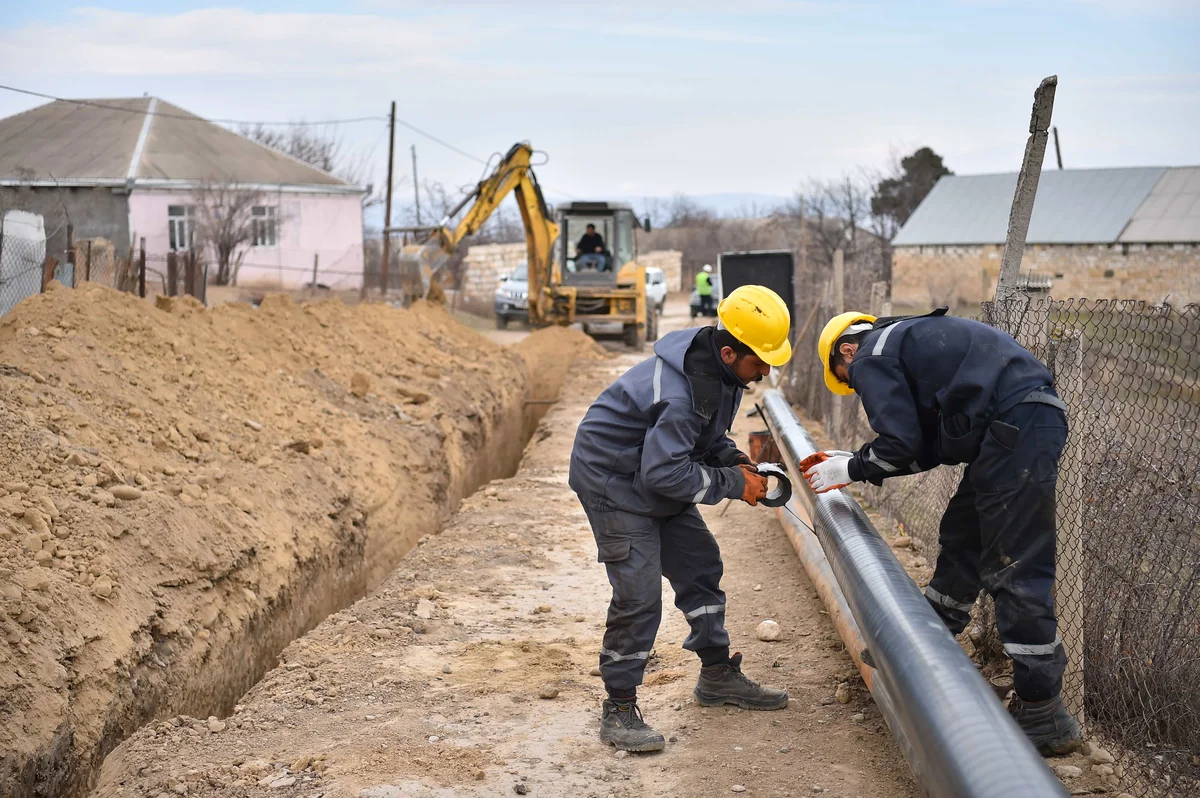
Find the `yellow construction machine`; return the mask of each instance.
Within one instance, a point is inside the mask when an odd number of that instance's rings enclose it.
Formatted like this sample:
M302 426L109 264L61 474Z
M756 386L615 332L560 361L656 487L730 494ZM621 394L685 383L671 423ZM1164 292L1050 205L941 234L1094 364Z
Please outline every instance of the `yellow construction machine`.
M598 335L597 326L620 325L622 341L636 349L657 338L657 316L646 300L646 269L635 261L635 226L648 230L649 222L639 223L629 205L623 203L575 201L557 206L552 216L530 163L535 152L527 141L514 145L491 173L448 214L424 245L422 259L435 273L467 236L477 232L509 193L514 194L523 221L527 248L529 319L532 327L582 323L589 334ZM590 224L603 239L603 251L576 252L576 244ZM449 221L473 201L457 225L451 228Z

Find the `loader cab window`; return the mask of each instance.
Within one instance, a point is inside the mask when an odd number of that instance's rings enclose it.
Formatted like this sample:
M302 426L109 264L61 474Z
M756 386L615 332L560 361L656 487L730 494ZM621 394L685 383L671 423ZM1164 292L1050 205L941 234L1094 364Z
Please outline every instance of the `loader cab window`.
M619 271L621 267L634 259L634 235L633 230L635 222L632 210L620 210L615 213L615 237L613 241L613 252L615 263L614 269Z
M565 263L568 272L610 272L613 268L612 246L613 222L612 217L590 216L571 216L564 219L566 229L563 238L566 249ZM587 245L591 251L582 251L581 245ZM595 251L597 245L602 249L599 253Z

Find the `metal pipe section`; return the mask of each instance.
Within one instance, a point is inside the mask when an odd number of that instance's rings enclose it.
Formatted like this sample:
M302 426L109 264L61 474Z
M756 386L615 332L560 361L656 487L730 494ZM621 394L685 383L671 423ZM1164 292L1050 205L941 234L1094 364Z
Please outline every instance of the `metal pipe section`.
M926 794L938 798L1035 798L1068 795L949 632L860 507L843 489L816 496L803 484L794 493L812 508L813 528L868 651L864 658L874 667L871 689L882 709L880 686L889 706L885 714L916 777ZM762 401L763 413L795 482L800 479L798 462L818 450L778 390L768 390Z
M865 643L818 540L800 514L801 506L794 500L785 507L780 507L777 513L782 525L800 560L826 608L830 619L842 640L901 750L907 759L911 760L910 744L900 723L895 705L882 682L874 678L875 670L870 663Z

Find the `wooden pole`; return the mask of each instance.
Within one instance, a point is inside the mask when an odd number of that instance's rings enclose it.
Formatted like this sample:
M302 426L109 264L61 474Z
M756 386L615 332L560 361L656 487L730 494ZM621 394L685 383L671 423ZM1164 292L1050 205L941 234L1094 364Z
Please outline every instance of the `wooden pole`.
M391 227L392 215L392 205L393 183L395 123L395 101L392 101L390 109L388 163L385 210L385 221L382 246L382 253L380 283L381 292L385 299L388 291L388 274L390 266L390 234L386 231Z
M46 291L48 284L53 278L54 272L57 266L57 260L52 256L47 256L44 262L40 289L43 294Z
M318 263L319 253L314 253L312 279L310 289L310 296L315 296L317 287L318 271Z
M834 251L833 266L834 314L840 314L845 312L845 292L844 251L839 248ZM832 396L832 411L830 417L829 435L836 441L840 441L844 403L843 397Z
M185 257L185 267L184 290L185 293L192 296L197 296L196 289L196 259L194 250L188 250Z
M167 295L173 297L178 295L178 263L177 254L174 250L167 253Z
M67 250L66 254L67 262L70 266L71 278L71 288L77 287L77 280L75 270L75 263L76 259L73 232L73 226L68 222L66 231L67 237Z
M86 281L90 281L90 271L92 255L92 242L89 238L86 243L85 267L84 280Z
M138 275L139 296L143 298L146 296L146 287L145 283L146 273L146 262L145 237L141 237L139 247L139 277Z
M835 306L835 313L838 314L845 312L845 297L844 252L840 248L835 250L833 261L834 298Z
M1056 156L1057 166L1059 170L1063 170L1063 164L1058 134L1056 126L1052 126L1052 130Z
M414 190L414 197L416 220L417 227L421 225L420 201L419 196L419 186L417 166L417 155L415 149L415 144L411 145L412 167Z

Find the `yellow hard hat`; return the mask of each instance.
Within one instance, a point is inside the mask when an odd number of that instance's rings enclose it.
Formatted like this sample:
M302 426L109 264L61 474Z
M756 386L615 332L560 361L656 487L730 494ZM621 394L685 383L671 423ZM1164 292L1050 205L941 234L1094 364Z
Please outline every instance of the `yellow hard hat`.
M790 314L784 301L771 289L757 285L744 285L736 289L721 301L718 307L718 317L722 325L738 340L749 347L756 355L770 366L777 367L784 365L791 358L792 348L788 337L790 329Z
M840 314L832 318L825 326L820 335L818 343L818 355L823 366L825 384L830 391L839 395L849 395L855 392L847 383L842 382L831 370L830 363L833 347L836 342L851 325L860 322L875 323L876 317L855 311Z

